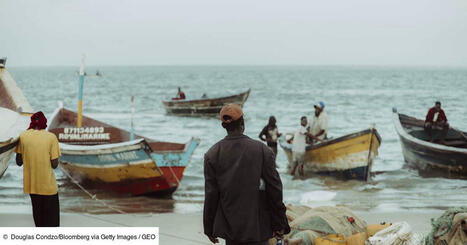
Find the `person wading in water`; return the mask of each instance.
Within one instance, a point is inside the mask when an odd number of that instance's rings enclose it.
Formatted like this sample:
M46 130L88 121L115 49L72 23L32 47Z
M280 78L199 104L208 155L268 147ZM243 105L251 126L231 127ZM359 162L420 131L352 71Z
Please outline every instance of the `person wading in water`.
M278 128L276 124L276 120L274 116L270 116L268 124L263 128L259 135L259 137L262 141L266 141L268 147L273 151L275 157L276 159L277 153L277 141L278 139L281 135L278 130Z

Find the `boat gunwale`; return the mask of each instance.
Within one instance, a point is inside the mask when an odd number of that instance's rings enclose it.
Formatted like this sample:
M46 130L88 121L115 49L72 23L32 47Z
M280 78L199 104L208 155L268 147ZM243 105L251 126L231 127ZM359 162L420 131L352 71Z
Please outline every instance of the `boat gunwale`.
M7 151L12 149L13 148L17 146L15 145L17 145L19 141L18 142L18 137L17 139L9 142L2 146L0 146L0 154L2 154Z
M370 129L366 129L356 132L352 133L333 139L317 144L312 144L314 145L307 144L306 148L306 152L307 151L313 150L325 147L330 145L348 140L354 138L368 134L373 134L377 137L379 145L380 143L381 145L382 139L378 132L375 128L368 128ZM279 143L284 150L288 150L291 151L292 149L292 144L286 142L284 136L283 136L279 138Z

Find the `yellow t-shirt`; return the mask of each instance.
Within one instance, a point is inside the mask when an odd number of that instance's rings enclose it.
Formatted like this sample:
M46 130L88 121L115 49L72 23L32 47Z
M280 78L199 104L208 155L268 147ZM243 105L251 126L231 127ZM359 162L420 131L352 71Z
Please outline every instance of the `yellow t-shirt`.
M51 160L56 159L61 155L59 147L58 141L55 135L44 130L38 130L30 129L20 134L19 143L14 152L22 154L23 164L23 182L24 186L23 189L25 194L53 195L58 192L58 188L53 170L51 166Z

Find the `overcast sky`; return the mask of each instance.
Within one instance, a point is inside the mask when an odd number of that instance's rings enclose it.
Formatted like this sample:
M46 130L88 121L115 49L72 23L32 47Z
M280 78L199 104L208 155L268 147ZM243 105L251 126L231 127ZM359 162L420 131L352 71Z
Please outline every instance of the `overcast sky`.
M394 65L467 66L467 0L299 0L295 1L253 0L127 0L0 0L0 56L8 56L9 66L38 65L78 65L83 51L87 56L87 64L92 65L290 65Z

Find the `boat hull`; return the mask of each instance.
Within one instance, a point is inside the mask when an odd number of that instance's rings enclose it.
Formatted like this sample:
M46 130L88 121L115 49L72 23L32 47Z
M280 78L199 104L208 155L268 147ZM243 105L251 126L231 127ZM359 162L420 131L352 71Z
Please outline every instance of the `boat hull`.
M9 109L0 107L0 178L2 177L6 170L12 157L13 157L15 148L18 143L19 136L22 132L28 128L30 120L30 115L25 113L18 113Z
M422 131L423 127L415 125L418 124L423 125L423 123L413 123L415 119L402 114L394 113L393 118L400 140L404 159L409 167L417 170L422 177L437 177L458 178L467 179L467 149L463 148L452 147L426 141L424 138L419 139L408 133L408 130ZM401 123L400 117L406 118L405 121L410 121L414 125L409 125ZM454 137L452 132L448 132L446 140L451 139Z
M185 169L188 165L190 161L192 154L199 144L201 140L194 138L187 143L182 151L171 151L157 150L157 147L153 147L155 143L150 144L153 151L151 154L152 159L154 160L162 171L169 185L174 185L178 186L182 180Z
M163 104L166 110L167 114L177 115L182 116L217 116L223 106L228 104L233 103L243 106L249 96L250 90L246 91L246 92L231 96L226 97L214 98L210 99L190 100L177 100L163 101Z
M121 193L129 193L134 195L149 194L154 194L158 192L165 192L170 189L176 189L176 185L172 186L167 182L162 172L158 167L150 155L146 150L145 142L143 141L133 145L118 146L101 149L90 149L77 147L74 149L64 149L60 158L60 167L74 179L87 186L108 189Z
M3 176L7 169L10 161L14 153L14 150L18 142L19 141L15 141L15 142L4 143L0 143L0 178Z
M368 180L374 158L378 155L378 149L381 143L381 139L375 128L362 131L348 135L322 143L307 147L304 166L305 176L316 174L320 175L331 176L342 179L346 179ZM292 162L292 145L285 142L282 138L280 144L285 152L290 164Z
M467 154L455 153L437 150L418 145L401 137L400 137L404 159L409 166L418 170L420 175L427 177L433 177L438 176L467 178Z

